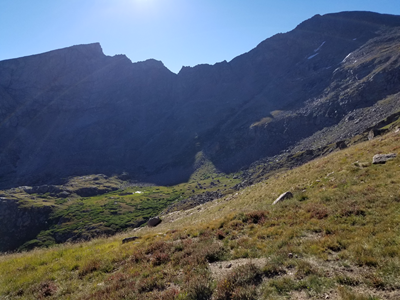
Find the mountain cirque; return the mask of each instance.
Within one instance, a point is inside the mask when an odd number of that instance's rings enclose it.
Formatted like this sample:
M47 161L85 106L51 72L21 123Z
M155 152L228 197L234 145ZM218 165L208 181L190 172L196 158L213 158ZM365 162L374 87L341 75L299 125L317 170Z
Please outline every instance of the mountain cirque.
M366 12L345 12L314 17L302 23L288 33L276 35L262 42L254 49L228 62L184 68L176 75L155 60L133 63L124 55L109 57L104 55L99 44L81 45L16 59L0 61L0 166L0 189L24 185L60 184L69 176L101 173L109 175L127 172L134 179L162 184L170 184L187 180L194 170L196 153L202 152L222 172L236 171L258 160L296 149L317 147L353 136L399 110L400 74L400 17Z

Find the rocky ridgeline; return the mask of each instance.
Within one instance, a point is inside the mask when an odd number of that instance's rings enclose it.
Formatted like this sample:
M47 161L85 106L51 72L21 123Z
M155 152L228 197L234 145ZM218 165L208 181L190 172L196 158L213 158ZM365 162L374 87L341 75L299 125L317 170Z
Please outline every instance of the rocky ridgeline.
M298 146L300 142L314 136L309 144L319 143L319 148L362 132L370 125L368 119L386 118L390 113L384 100L400 91L400 62L399 55L400 17L366 12L346 12L314 17L305 21L288 33L278 34L260 43L256 48L228 62L184 68L177 74L172 73L160 62L153 59L136 63L121 55L110 57L104 55L99 44L80 45L36 55L0 62L0 118L6 120L1 124L0 145L8 145L0 153L0 189L24 185L60 185L71 175L100 173L109 175L127 172L136 180L164 185L187 181L193 173L197 153L203 152L220 172L236 172L258 160L270 158ZM381 108L373 114L367 114L365 109L379 103ZM314 149L303 144L304 150ZM82 192L91 194L90 189Z

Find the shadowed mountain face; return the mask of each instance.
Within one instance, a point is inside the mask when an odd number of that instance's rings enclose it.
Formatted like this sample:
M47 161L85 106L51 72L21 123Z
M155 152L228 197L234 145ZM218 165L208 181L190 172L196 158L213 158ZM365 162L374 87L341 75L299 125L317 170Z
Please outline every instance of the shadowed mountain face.
M290 32L276 35L260 43L255 49L228 62L184 68L176 75L155 60L133 63L123 55L109 57L104 55L99 44L81 45L16 59L0 61L0 188L47 183L60 183L67 176L98 173L113 174L129 172L133 178L165 184L187 180L192 172L196 153L202 151L220 170L228 172L237 170L259 159L277 154L326 127L336 125L347 115L356 109L372 106L378 101L400 92L400 17L366 12L346 12L312 17Z

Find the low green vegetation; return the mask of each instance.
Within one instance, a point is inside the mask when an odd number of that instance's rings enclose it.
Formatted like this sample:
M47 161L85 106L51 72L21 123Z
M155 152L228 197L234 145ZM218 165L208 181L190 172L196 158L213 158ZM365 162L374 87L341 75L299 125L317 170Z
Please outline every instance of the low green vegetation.
M295 169L277 173L265 180L217 200L183 211L163 216L163 222L155 228L143 227L136 231L80 243L59 245L27 252L0 256L0 295L7 299L246 299L398 299L400 292L400 157L379 165L372 165L372 156L378 153L400 153L400 133L392 133L364 142L315 160ZM134 212L137 205L145 210L152 206L136 200L135 188L131 187L121 195L122 191L79 201L90 207L90 203L102 203L104 210L120 212ZM169 197L180 195L183 185L162 189L165 203L177 201ZM145 187L140 197L150 198L164 187ZM291 191L294 197L274 205L273 201L284 191ZM133 242L122 244L121 239L133 235L140 237ZM77 218L83 213L72 205L68 211ZM195 183L186 184L185 193L191 193ZM118 221L113 217L125 215L110 214L110 220Z
M170 204L175 204L174 210L197 205L196 202L191 203L190 198L201 195L207 192L217 192L222 195L231 193L233 186L240 182L239 178L232 175L228 176L217 172L213 165L199 152L197 170L188 182L172 186L157 186L146 184L135 184L120 180L116 177L106 178L101 175L84 176L71 178L63 187L71 192L69 196L61 198L49 192L43 193L34 193L28 194L22 187L8 192L19 202L20 207L50 206L54 209L48 221L48 228L39 233L35 239L28 241L19 248L19 250L30 250L36 247L45 247L68 241L74 242L88 240L101 236L109 236L119 232L145 225L147 220L161 214ZM75 194L84 189L106 190L110 188L118 189L112 192L90 197L82 197ZM189 199L183 205L179 203L185 199Z

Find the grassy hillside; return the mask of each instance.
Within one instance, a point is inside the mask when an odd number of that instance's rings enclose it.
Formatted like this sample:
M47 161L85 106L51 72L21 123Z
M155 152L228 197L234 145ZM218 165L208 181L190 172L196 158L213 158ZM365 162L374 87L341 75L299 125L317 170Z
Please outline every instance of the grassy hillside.
M103 175L94 175L69 178L67 183L62 186L21 187L1 192L2 196L17 202L20 208L51 207L52 211L47 221L47 229L42 230L34 239L27 241L18 250L29 250L35 247L49 246L67 241L87 240L104 235L110 235L145 224L148 219L161 213L165 208L174 204L170 211L176 210L185 207L192 207L197 203L190 198L203 197L209 193L228 194L232 192L232 187L241 181L237 176L218 173L206 159L202 158L197 170L188 182L172 186L158 186L142 183L130 183L115 177L107 177ZM99 194L94 196L90 194Z
M372 156L378 153L400 153L400 133L391 133L331 154L289 171L278 173L268 179L221 199L201 205L187 211L175 212L164 216L162 224L154 228L142 228L129 233L83 243L58 245L47 249L38 249L23 253L0 256L0 299L212 299L297 299L400 299L400 157L381 165L372 165ZM273 206L272 202L284 191L291 191L295 197ZM140 237L135 242L122 244L121 239L133 235Z

